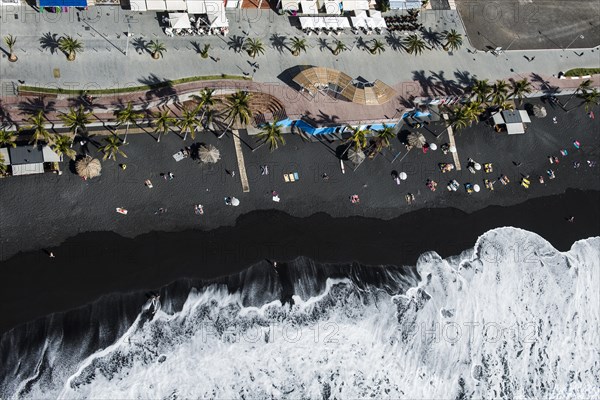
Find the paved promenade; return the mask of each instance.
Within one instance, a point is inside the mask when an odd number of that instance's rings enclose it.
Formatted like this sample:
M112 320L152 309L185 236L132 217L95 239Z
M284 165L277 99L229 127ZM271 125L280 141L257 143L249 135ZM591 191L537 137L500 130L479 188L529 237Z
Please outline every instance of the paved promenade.
M376 35L307 36L309 50L294 58L285 46L274 46L273 36L289 38L303 35L301 31L292 25L289 18L276 15L271 11L258 11L246 10L228 12L231 28L228 37L165 37L156 20L156 13L137 13L104 7L92 7L87 17L81 12L78 20L75 13L39 15L26 6L19 9L4 7L0 27L0 35L13 34L17 39L16 54L19 58L18 63L9 63L6 57L0 59L2 95L11 94L13 85L22 80L29 85L54 86L77 88L112 87L130 86L183 77L226 73L253 77L257 81L277 85L286 84L281 79L282 72L298 65L316 65L338 69L354 77L361 77L370 81L378 79L395 86L414 81L426 82L440 80L451 84L465 82L472 77L493 79L529 74L532 70L544 77L549 77L572 68L598 66L599 49L577 49L545 51L509 51L498 56L469 48L467 40L461 49L453 53L444 52L440 47L415 57L393 48L398 46L403 35L374 36ZM421 21L430 32L441 32L447 29L455 29L464 34L463 26L456 11L428 11L423 13ZM84 42L85 49L74 62L68 62L63 54L52 50L57 39L66 33ZM245 37L261 38L266 48L266 53L252 60L245 51L236 52ZM163 60L154 61L142 48L154 38L162 41L168 47ZM387 41L387 49L383 54L373 55L364 48L375 38ZM335 57L330 49L336 38L342 41L351 49ZM193 43L211 45L210 55L214 58L202 59L197 53ZM128 46L125 34L128 30L134 33ZM128 48L127 57L122 53Z

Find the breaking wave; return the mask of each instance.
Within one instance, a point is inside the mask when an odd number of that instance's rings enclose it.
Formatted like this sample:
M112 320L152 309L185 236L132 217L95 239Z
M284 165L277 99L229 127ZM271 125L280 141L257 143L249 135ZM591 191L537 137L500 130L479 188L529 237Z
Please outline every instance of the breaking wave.
M499 228L482 235L471 250L444 260L432 251L422 255L415 267L318 264L303 257L275 269L266 263L253 266L237 275L212 282L180 281L161 289L159 301L149 299L139 311L139 294L109 296L81 309L35 321L5 334L0 340L0 395L9 398L164 398L402 398L584 398L600 397L600 344L600 237L577 241L568 252L560 253L537 234L514 228Z

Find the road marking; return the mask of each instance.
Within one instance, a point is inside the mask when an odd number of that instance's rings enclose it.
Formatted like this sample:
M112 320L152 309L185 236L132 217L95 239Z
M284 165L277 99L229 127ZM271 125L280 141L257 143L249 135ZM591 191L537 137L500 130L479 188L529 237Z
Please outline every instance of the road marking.
M233 139L235 148L238 165L239 175L241 180L243 192L245 193L250 191L245 166L244 158L242 150L241 142L238 135L240 131L232 131L233 135Z
M447 129L449 138L450 146L453 146L456 150L456 151L452 153L453 158L455 166L457 171L461 171L461 166L460 161L458 155L458 151L455 142L452 126L450 124ZM449 119L448 114L444 112L443 116L444 120L448 121Z

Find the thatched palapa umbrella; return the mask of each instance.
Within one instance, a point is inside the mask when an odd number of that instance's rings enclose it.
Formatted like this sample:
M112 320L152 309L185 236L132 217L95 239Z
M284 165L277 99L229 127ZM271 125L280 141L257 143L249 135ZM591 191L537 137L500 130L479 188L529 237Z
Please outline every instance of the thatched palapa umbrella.
M421 148L423 147L426 142L426 139L423 134L419 133L412 133L408 135L407 140L409 145L414 147Z
M542 118L546 117L547 113L545 107L536 105L533 108L533 112L534 116L539 117L537 118Z
M102 167L100 161L89 156L87 156L77 161L75 166L77 174L84 179L90 179L95 177L100 176Z
M365 159L365 155L363 151L361 150L350 149L348 152L348 159L356 165L358 165L362 163Z
M212 145L207 145L209 146L202 145L204 146L201 146L198 152L201 162L206 163L216 163L219 159L220 161L220 153L218 149L214 146Z

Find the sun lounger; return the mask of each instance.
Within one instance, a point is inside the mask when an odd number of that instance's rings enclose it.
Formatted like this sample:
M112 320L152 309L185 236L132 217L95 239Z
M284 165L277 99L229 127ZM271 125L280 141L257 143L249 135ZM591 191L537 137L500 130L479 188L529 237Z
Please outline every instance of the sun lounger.
M153 186L152 182L148 179L146 180L145 181L145 185L149 188L153 188Z
M173 155L173 159L174 158L176 162L178 162L184 159L185 156L184 156L183 152L179 151Z
M288 174L288 175L290 182L294 182L295 180L294 175L292 173Z
M290 180L288 174L284 174L283 177L284 175L284 180L285 182L289 182Z

